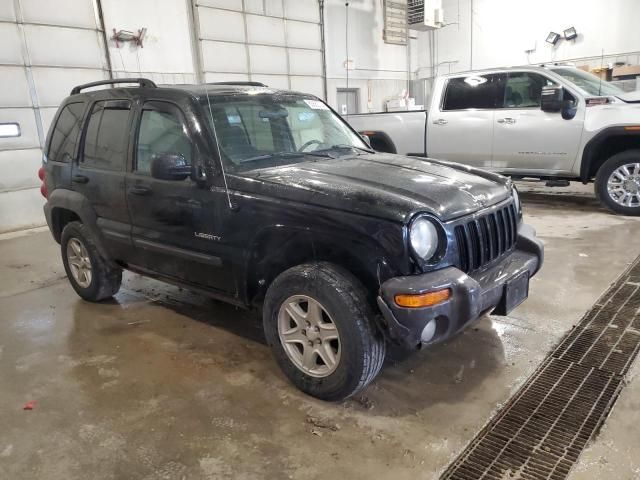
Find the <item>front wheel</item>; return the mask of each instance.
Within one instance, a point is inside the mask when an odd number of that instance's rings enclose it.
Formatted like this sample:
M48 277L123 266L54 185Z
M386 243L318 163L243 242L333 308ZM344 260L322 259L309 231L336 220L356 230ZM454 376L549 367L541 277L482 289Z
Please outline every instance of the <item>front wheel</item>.
M276 278L267 291L263 309L263 320L265 335L278 364L287 377L302 391L320 399L334 401L345 399L361 390L372 381L381 369L385 355L385 342L373 323L373 310L368 301L363 287L357 279L347 271L335 265L324 262L303 264L289 269Z
M613 155L600 168L596 176L595 191L600 201L611 210L624 215L635 216L640 216L640 150L629 150Z

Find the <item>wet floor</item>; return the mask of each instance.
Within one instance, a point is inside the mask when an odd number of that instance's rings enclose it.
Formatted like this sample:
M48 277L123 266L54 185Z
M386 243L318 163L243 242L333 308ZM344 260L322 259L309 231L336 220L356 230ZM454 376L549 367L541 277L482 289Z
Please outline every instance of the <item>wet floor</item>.
M550 349L640 251L640 221L610 215L599 207L588 186L550 189L526 185L521 188L526 221L534 225L546 245L546 263L541 273L531 281L529 300L507 317L486 317L449 343L408 356L394 352L376 381L360 397L337 404L319 402L295 390L279 372L265 344L256 315L132 274L125 274L124 286L112 302L96 305L81 301L66 282L57 247L47 231L0 237L0 478L23 479L251 479L274 478L429 479L437 476L536 367ZM631 479L640 477L639 382L633 375L596 442L586 451L571 476L575 480L595 478ZM22 410L27 401L36 401L33 411Z

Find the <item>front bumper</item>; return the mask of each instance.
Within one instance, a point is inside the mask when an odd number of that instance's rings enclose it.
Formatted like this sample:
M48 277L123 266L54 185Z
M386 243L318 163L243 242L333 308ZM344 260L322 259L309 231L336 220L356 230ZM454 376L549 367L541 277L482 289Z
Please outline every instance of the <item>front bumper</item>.
M507 314L502 309L506 283L526 273L531 277L537 273L543 263L544 249L542 244L536 237L533 228L524 224L519 225L517 241L514 250L486 269L467 274L454 267L449 267L425 274L393 278L384 282L381 286L377 302L382 314L383 328L391 340L409 348L414 348L422 344L433 344L446 340L480 317L484 313L495 309L497 314ZM394 299L396 294L418 294L447 288L451 288L451 295L449 299L435 306L419 308L406 308L396 305ZM428 340L423 340L423 331L427 332Z

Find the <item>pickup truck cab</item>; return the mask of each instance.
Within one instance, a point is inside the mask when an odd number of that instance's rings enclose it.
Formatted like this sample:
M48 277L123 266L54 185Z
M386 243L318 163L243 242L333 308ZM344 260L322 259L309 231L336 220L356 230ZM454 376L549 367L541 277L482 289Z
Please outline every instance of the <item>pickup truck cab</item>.
M118 292L124 269L170 282L241 307L261 309L265 336L282 371L302 391L327 400L344 399L365 387L381 369L388 341L413 349L446 340L488 311L504 315L528 297L528 281L541 267L543 250L532 229L523 223L517 192L508 178L456 164L375 153L347 123L318 98L306 94L271 89L259 84L218 84L159 88L147 79L121 79L77 86L59 108L48 135L42 176L46 219L54 239L61 245L62 259L70 284L82 299L98 302ZM109 83L137 83L135 87L88 90Z
M555 179L588 182L595 181L595 191L602 203L615 212L628 215L640 215L640 92L627 93L589 73L570 66L555 65L518 67L451 74L436 78L428 111L351 115L347 119L355 129L368 135L374 148L380 151L441 158L519 178Z

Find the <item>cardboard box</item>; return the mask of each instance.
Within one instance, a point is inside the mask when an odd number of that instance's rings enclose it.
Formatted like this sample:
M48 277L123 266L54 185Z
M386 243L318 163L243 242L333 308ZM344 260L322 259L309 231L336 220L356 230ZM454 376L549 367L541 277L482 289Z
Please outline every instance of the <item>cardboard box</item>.
M640 76L640 65L622 65L624 66L615 67L613 68L612 77L631 77Z

